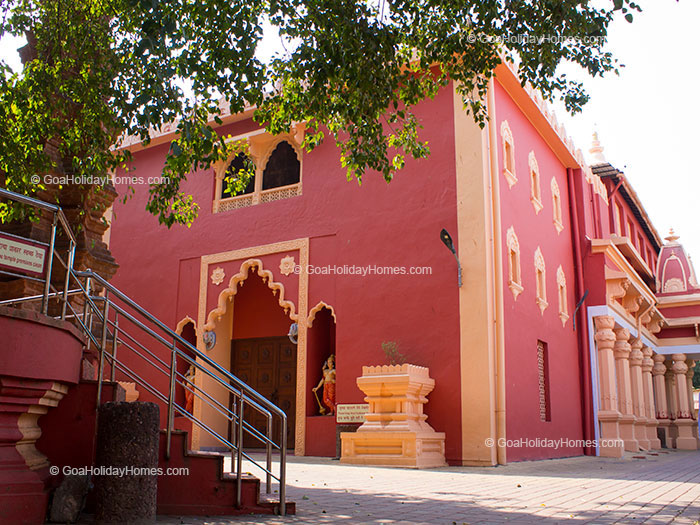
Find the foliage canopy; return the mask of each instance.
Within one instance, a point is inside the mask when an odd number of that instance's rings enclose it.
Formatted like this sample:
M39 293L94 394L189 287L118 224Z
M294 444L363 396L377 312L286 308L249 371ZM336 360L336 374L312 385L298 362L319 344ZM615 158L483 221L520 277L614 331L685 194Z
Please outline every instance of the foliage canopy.
M594 77L617 70L618 63L605 48L610 21L619 13L630 20L639 7L629 0L304 0L1 0L4 10L0 34L27 35L31 55L19 74L0 61L0 178L9 189L27 194L37 190L30 177L57 168L46 144L56 147L67 174L101 176L128 163L130 153L117 147L122 136L133 135L148 143L150 130L177 121L178 138L170 146L163 172L168 181L151 186L148 207L166 225L192 222L198 205L180 190L181 181L195 169L205 169L228 154L224 141L213 129L219 121L219 100L223 95L234 114L249 104L257 106L256 117L272 134L288 130L293 122L308 123L304 147L311 150L329 135L338 144L349 179L376 170L388 181L403 167L405 155L421 159L429 154L428 145L419 138L420 125L411 108L454 79L475 120L483 125L487 115L483 100L492 71L502 58L518 60L522 77L549 98L562 96L569 110L578 111L588 98L582 86L556 71L563 60L578 64ZM269 60L261 60L259 49L264 32L279 35L282 50ZM0 207L0 218L12 219L14 211Z

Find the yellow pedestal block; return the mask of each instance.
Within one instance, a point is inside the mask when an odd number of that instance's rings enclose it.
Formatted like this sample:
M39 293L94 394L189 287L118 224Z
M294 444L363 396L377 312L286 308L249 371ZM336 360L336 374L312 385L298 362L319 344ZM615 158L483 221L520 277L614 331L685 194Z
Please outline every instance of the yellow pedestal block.
M382 466L399 466L419 468L428 468L445 466L444 446L445 434L436 432L426 421L427 417L423 412L423 406L427 401L427 396L434 388L434 380L430 378L428 368L405 364L369 367L363 367L363 375L357 379L358 386L365 394L370 407L364 424L354 433L341 433L341 463Z

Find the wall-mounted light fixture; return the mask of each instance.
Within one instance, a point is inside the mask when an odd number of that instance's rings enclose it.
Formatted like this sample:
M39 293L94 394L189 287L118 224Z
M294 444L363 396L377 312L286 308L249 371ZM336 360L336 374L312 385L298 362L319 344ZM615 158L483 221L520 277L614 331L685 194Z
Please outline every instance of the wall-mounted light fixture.
M206 350L209 351L215 346L216 342L216 333L213 331L205 331L203 334L203 340Z
M289 339L293 344L297 344L298 328L298 324L295 322L290 325L290 328L288 334Z
M440 233L440 237L442 241L451 252L454 256L457 262L458 268L458 286L461 287L462 285L462 271L461 264L457 255L455 247L452 239L450 235L447 230L443 228Z

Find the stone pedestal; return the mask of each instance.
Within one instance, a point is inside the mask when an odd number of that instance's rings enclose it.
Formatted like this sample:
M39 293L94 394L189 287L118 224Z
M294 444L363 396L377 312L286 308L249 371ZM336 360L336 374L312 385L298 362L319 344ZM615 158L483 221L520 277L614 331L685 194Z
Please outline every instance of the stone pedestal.
M105 470L105 475L97 475L95 479L96 523L103 525L126 523L137 525L155 523L156 513L157 479L159 436L159 410L157 404L138 402L109 402L99 406L96 460L96 468ZM131 469L122 475L115 475L105 469Z
M438 433L426 423L427 416L423 412L423 405L427 403L427 395L434 389L434 380L430 378L428 368L406 364L398 365L363 367L363 375L357 379L358 386L366 395L365 399L370 406L365 422L355 433L342 433L341 463L366 465L426 468L446 466L444 451L445 433Z

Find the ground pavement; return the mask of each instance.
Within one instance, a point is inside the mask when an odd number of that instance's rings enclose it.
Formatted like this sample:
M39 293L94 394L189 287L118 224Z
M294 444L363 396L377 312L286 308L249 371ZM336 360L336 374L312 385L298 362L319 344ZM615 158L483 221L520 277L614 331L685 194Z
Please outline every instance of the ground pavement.
M279 524L392 523L493 524L509 522L519 524L537 523L544 525L572 521L597 524L618 523L700 524L700 452L672 451L657 454L628 454L623 460L585 457L517 463L494 468L454 467L418 471L409 469L366 467L340 465L338 461L322 458L290 458L288 468L288 498L297 502L297 515L284 518L273 516L257 516L229 518L160 518L158 523L179 524Z

